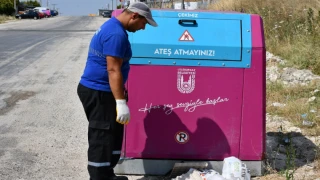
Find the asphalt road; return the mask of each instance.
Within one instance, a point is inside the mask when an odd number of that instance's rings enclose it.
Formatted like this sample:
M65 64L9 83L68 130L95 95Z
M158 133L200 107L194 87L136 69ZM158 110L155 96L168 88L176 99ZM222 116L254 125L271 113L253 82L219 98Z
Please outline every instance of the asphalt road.
M88 179L86 154L87 148L87 122L79 100L76 94L76 88L86 60L88 45L95 30L108 19L100 17L55 17L41 20L24 20L14 21L0 25L0 176L0 180L71 179ZM150 179L140 176L127 176L131 179Z

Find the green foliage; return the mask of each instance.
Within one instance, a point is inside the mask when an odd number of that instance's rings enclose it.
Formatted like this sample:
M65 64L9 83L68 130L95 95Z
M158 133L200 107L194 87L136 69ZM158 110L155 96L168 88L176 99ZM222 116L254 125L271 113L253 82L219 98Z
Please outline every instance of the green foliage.
M14 14L15 11L14 6L14 0L0 0L0 16L1 14L6 15L10 15ZM24 2L20 2L19 0L16 0L16 5L18 10L18 7L23 8L28 7L26 6L30 6L39 7L40 6L39 2L35 1L37 0L32 0Z
M14 13L14 0L0 0L0 14L10 15Z
M26 6L29 6L40 7L39 1L38 3L36 0L33 1L31 0L29 1L24 2L22 3ZM21 2L20 4L22 4Z
M291 134L289 132L288 136L289 144L285 146L286 152L286 167L287 167L285 171L285 175L287 180L295 179L294 178L295 166L296 150L293 146Z

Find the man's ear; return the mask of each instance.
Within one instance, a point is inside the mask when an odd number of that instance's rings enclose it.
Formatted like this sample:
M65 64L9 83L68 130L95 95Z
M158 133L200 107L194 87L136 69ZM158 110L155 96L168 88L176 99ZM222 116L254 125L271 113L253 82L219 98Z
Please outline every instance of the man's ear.
M132 18L134 19L138 18L139 14L138 16L138 13L133 13Z

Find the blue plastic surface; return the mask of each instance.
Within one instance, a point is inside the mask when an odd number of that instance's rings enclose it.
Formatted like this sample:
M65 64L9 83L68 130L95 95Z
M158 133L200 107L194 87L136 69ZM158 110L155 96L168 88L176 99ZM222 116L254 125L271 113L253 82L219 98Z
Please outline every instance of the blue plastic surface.
M251 19L249 14L225 13L220 12L182 11L160 10L152 10L154 18L158 24L158 27L152 27L147 25L146 29L133 33L129 33L130 40L134 57L130 61L131 64L169 65L192 66L232 67L241 68L249 68L251 64Z

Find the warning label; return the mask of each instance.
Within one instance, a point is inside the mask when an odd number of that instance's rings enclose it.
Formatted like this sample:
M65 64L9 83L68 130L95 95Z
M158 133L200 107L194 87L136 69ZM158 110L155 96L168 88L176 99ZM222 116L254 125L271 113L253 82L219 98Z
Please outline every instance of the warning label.
M188 31L189 30L185 30L184 32L179 39L179 41L194 41L194 39Z

